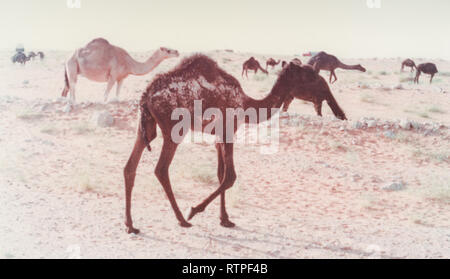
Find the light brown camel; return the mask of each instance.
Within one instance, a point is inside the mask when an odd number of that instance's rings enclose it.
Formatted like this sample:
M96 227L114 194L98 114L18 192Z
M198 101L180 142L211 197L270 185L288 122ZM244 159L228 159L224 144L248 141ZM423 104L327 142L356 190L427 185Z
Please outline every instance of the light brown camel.
M310 65L318 72L322 70L330 71L330 76L329 80L330 84L337 81L337 77L335 73L335 69L338 68L349 70L358 70L364 72L367 70L359 64L357 65L347 65L343 63L336 57L327 53L322 51L320 52L309 60L308 63ZM332 76L336 79L332 83Z
M273 59L274 58L269 58L266 62L266 71L268 70L268 66L271 66L272 68L272 69L282 61L280 60L278 60L278 62Z
M410 59L407 59L403 61L401 67L401 72L403 72L404 68L405 67L409 67L411 68L411 72L413 72L416 67L415 63L414 61Z
M225 191L234 185L236 178L233 160L233 141L228 139L233 139L235 133L241 123L257 123L266 119L260 119L260 112L267 108L267 118L272 116L272 108L280 108L286 96L298 90L302 83L314 81L316 74L291 63L282 70L270 93L264 99L256 100L246 95L235 78L218 67L217 63L205 55L195 55L184 59L175 69L167 73L157 76L149 86L141 98L140 105L141 114L134 148L124 169L125 188L126 200L125 223L128 233L139 233L138 229L134 228L131 215L131 197L137 169L142 153L146 147L151 151L150 144L157 136L157 126L160 127L164 139L160 157L155 169L155 174L165 191L177 219L182 227L188 227L192 226L184 218L178 206L172 191L168 170L180 141L174 141L172 135L173 128L180 121L172 120L172 112L178 108L186 108L191 114L194 110L194 100L202 101L202 111L212 108L220 110L224 116L227 109L255 110L258 119L251 120L244 115L238 114L231 119L224 119L224 117L216 117L212 120L202 120L202 125L196 130L205 133L215 134L218 139L216 146L218 154L218 172L219 188L197 206L191 209L188 220L204 210L210 202L220 195L221 199L220 213L221 225L225 227L232 227L236 225L230 221L225 207ZM208 131L204 128L212 121L216 121L222 124L223 131ZM195 129L194 117L190 117L190 128Z
M311 82L299 84L296 91L291 92L291 95L286 97L282 110L283 112L287 112L290 104L294 98L300 99L314 103L314 107L316 111L317 115L322 116L321 110L324 99L328 104L336 117L342 120L347 120L345 114L341 108L340 108L332 94L330 89L325 79L314 71L314 69L309 65L304 65L300 67L302 67L305 71L309 71L315 74L315 79Z
M123 49L110 44L107 40L99 38L90 42L83 48L76 50L72 57L67 61L65 69L65 86L61 96L66 97L69 90L71 99L75 102L75 88L78 75L82 75L90 80L100 82L107 82L107 87L104 96L105 103L113 86L117 81L116 96L118 99L123 81L128 75L144 75L150 72L164 60L168 58L179 56L178 51L165 48L158 49L146 62L142 63L136 61Z
M242 76L244 75L244 71L248 79L248 70L254 70L256 75L258 69L259 69L266 74L268 74L268 72L262 68L257 60L253 57L251 57L251 58L244 62L243 67Z
M439 72L438 71L436 65L432 63L424 63L418 65L416 71L416 76L414 80L414 83L419 83L419 79L421 72L431 75L430 82L431 85L432 81L432 80L435 74Z

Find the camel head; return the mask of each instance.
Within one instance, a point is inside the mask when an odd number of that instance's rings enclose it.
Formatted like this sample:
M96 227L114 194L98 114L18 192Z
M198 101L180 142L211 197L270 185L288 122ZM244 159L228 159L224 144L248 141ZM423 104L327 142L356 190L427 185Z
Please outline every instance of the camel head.
M162 47L158 50L160 55L160 56L166 58L164 59L170 58L177 57L179 56L179 52L176 50L171 49L163 47Z
M366 70L363 66L362 67L359 63L355 68L360 71L362 72L366 72Z

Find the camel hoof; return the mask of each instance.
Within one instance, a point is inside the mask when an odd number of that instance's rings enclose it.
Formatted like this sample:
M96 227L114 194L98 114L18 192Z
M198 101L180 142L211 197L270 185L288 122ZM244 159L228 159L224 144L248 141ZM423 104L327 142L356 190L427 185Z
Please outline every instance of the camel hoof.
M228 228L232 228L236 226L235 223L232 222L228 220L222 220L220 224L221 224L221 226Z
M139 234L140 232L140 230L132 227L127 227L127 233L130 234Z
M181 221L183 222L179 222L180 226L186 228L192 227L192 223L191 225L190 223L186 221Z

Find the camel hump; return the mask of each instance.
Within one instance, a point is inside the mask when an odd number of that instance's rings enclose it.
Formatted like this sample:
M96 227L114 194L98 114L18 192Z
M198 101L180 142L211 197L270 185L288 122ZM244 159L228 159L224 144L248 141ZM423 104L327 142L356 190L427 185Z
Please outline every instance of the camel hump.
M217 64L214 60L207 56L202 54L195 54L182 60L178 66L176 67L174 71L181 73L184 75L195 75L199 74L203 75L208 82L214 81L219 73L219 69Z
M102 38L97 38L93 40L88 44L109 44L109 43L106 39Z

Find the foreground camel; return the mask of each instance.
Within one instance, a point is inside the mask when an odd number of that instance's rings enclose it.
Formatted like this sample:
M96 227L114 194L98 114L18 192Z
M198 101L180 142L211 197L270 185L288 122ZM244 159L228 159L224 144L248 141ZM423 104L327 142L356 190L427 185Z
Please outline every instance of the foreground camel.
M244 71L248 79L248 70L254 70L256 75L258 69L259 69L266 74L268 74L268 72L262 68L257 60L253 57L251 57L251 58L244 62L243 67L242 76L244 75Z
M364 72L367 70L359 64L357 65L347 65L343 63L336 57L327 53L322 51L320 52L309 60L308 63L310 65L318 72L322 70L330 71L330 75L329 82L333 83L337 81L337 77L335 73L335 69L339 68L349 70L358 70ZM332 77L334 77L334 81L332 81Z
M117 83L116 96L118 99L123 81L128 75L144 75L150 72L164 60L173 57L179 57L178 51L165 48L158 49L146 62L142 63L136 61L123 49L110 44L107 40L99 38L92 41L83 48L77 50L66 64L65 79L65 86L61 96L66 97L69 90L71 99L75 102L75 88L78 75L82 75L90 80L100 82L107 82L107 87L104 96L105 103L114 84Z
M176 108L186 108L191 114L194 110L194 101L202 100L202 112L210 108L220 110L224 116L226 110L231 109L255 110L258 118L251 123L257 123L264 119L259 119L260 112L267 108L268 119L272 116L271 108L280 108L287 95L301 90L301 83L313 82L316 78L314 71L308 71L292 63L285 67L281 72L270 93L262 100L253 99L245 94L236 78L219 68L216 62L204 55L195 55L184 59L176 68L167 73L157 76L149 86L140 101L140 118L136 141L130 157L124 169L125 188L126 200L125 223L128 233L139 233L138 229L134 228L131 215L131 197L137 169L142 153L146 147L151 151L150 144L157 136L157 126L160 127L163 137L163 145L159 160L155 169L155 174L165 191L177 219L182 227L188 227L192 225L186 221L178 206L173 193L168 171L178 145L183 140L174 141L171 133L178 121L172 120L171 115ZM218 157L218 170L219 188L197 206L191 209L188 220L204 210L214 199L220 195L221 199L220 213L221 225L225 227L232 227L236 225L229 220L225 205L225 191L234 185L236 175L233 159L233 143L232 138L241 123L250 123L250 118L238 114L230 120L215 116L210 120L202 120L202 125L200 132L215 134L218 139L216 146ZM223 131L205 130L205 126L213 122L222 124ZM191 115L190 128L194 130L194 119Z
M336 117L342 120L347 120L346 116L342 109L340 108L332 94L330 89L326 81L323 77L316 73L312 67L308 65L303 65L302 68L306 71L310 71L311 73L315 73L313 81L306 83L299 84L296 91L291 92L291 95L286 97L282 110L283 112L287 112L290 104L294 98L300 99L314 103L314 107L316 111L317 115L322 116L321 110L324 99L328 104Z
M401 72L403 72L404 68L405 67L409 67L411 68L411 72L413 72L416 67L415 63L414 61L410 59L407 59L403 61L401 67Z
M431 75L430 82L431 85L432 81L432 80L434 76L438 71L436 65L432 63L424 63L418 65L416 71L416 76L414 80L414 83L419 83L419 78L421 73L423 72L423 73Z
M278 62L273 59L274 58L269 58L266 62L266 72L268 68L269 65L270 67L271 65L272 69L282 61L280 60L278 60Z

